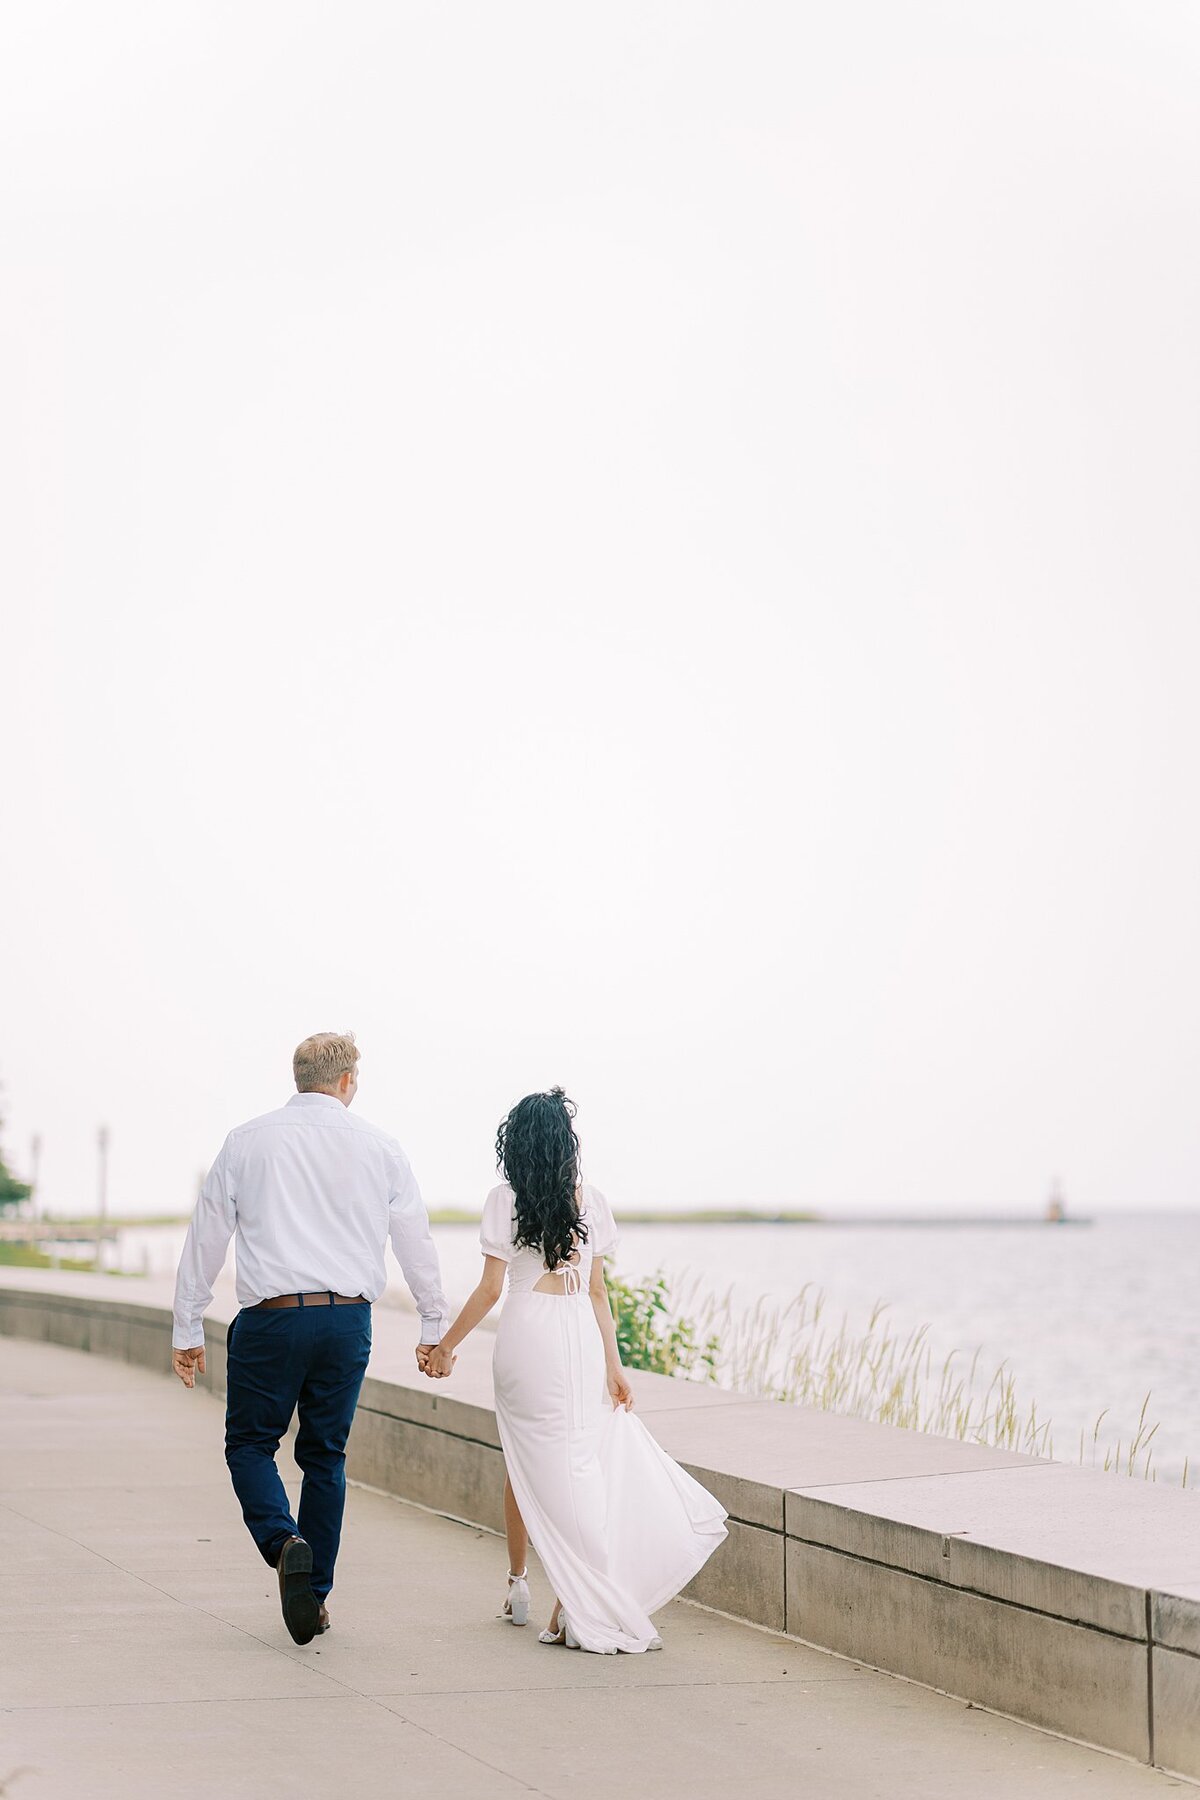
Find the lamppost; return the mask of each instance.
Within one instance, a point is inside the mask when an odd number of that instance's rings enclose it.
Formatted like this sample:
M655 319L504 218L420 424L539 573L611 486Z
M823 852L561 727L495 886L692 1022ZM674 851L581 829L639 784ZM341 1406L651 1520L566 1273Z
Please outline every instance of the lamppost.
M38 1196L40 1161L42 1142L40 1134L34 1134L31 1141L30 1196L30 1218L36 1222L38 1215Z
M98 1156L98 1213L95 1262L98 1272L103 1266L103 1253L104 1231L107 1212L107 1188L109 1133L108 1126L100 1126L97 1133Z

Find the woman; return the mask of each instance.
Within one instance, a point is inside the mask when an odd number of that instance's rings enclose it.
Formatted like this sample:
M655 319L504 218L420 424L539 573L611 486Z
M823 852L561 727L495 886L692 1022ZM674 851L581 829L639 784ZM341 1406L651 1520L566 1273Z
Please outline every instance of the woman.
M649 1616L682 1589L726 1535L724 1509L664 1453L633 1413L633 1393L620 1360L601 1259L615 1250L617 1239L610 1207L600 1191L580 1182L574 1104L557 1088L521 1099L498 1128L496 1164L506 1180L488 1195L480 1232L485 1265L480 1283L428 1361L431 1376L449 1375L456 1348L499 1300L507 1273L508 1295L496 1336L493 1364L497 1422L506 1464L505 1512L510 1564L506 1614L522 1625L529 1615L524 1556L531 1536L557 1597L550 1623L539 1640L609 1654L662 1648Z

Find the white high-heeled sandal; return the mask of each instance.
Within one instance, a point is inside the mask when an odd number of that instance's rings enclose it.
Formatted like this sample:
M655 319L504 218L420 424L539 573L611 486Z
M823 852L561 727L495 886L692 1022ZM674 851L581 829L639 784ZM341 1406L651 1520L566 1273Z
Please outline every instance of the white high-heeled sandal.
M527 1568L518 1574L508 1571L509 1589L503 1609L504 1616L508 1617L514 1626L524 1626L528 1622L530 1607L530 1596L527 1580Z
M559 1626L557 1631L553 1631L548 1628L540 1632L538 1641L543 1644L552 1645L563 1645L571 1649L581 1649L580 1642L571 1628L560 1606L559 1611Z
M564 1645L568 1648L578 1650L582 1647L560 1607L559 1614L559 1628L557 1632L546 1629L540 1632L538 1641L543 1644L552 1645ZM661 1651L663 1647L662 1640L656 1633L646 1646L648 1651ZM618 1654L614 1649L598 1652L598 1654Z

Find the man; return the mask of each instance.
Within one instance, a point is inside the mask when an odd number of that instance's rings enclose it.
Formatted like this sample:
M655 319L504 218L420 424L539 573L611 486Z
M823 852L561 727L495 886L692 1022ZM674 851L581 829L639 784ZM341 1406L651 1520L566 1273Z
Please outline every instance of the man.
M450 1323L425 1207L407 1158L395 1140L347 1111L356 1094L359 1053L352 1035L319 1033L299 1044L292 1061L297 1092L284 1106L230 1132L201 1191L179 1265L174 1309L173 1368L189 1389L205 1370L203 1318L232 1235L236 1237L237 1314L228 1336L226 1459L246 1523L264 1559L278 1570L283 1618L294 1641L305 1645L330 1625L325 1602L332 1586L344 1507L345 1447L371 1348L371 1304L386 1286L385 1247L388 1234L421 1317L420 1366ZM297 1407L300 1419L294 1454L303 1474L300 1503L294 1519L274 1458Z

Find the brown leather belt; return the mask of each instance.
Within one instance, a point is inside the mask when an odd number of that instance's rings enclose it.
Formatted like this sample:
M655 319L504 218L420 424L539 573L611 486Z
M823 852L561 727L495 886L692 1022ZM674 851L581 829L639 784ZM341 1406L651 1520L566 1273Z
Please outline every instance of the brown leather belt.
M283 1294L262 1300L246 1310L255 1310L319 1306L370 1304L365 1296L347 1296L327 1291Z

